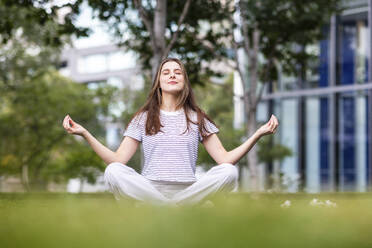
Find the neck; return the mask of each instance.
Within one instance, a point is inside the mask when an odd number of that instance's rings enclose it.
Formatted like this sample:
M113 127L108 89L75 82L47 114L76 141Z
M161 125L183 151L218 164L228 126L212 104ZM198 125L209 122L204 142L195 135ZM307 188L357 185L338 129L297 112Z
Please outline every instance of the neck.
M176 107L177 100L177 96L171 94L167 94L163 92L162 99L162 103L160 107L160 109L165 110L163 111L168 111L173 112L177 110Z

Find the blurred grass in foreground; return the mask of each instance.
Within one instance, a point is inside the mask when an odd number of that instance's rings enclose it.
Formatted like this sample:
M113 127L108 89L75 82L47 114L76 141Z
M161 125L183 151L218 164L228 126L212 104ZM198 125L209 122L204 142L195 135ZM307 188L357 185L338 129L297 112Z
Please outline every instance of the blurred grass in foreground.
M163 207L144 205L136 207L130 202L116 202L111 194L70 194L40 193L38 194L0 194L0 247L30 248L35 247L169 247L335 247L372 247L372 194L340 194L320 194L316 195L300 194L241 194L230 195L227 199L217 196L211 199L216 205L211 208L204 208L199 206ZM308 205L313 198L337 202L338 208L315 207ZM291 207L284 209L279 206L286 200L291 200Z

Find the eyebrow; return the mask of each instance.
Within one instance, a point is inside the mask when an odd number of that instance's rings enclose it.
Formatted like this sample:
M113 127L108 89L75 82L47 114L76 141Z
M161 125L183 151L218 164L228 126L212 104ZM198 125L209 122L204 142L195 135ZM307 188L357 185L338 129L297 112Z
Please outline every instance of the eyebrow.
M174 72L176 70L180 70L181 72L181 69L177 68L175 70L174 68ZM167 68L168 69L164 69L161 71L171 70Z

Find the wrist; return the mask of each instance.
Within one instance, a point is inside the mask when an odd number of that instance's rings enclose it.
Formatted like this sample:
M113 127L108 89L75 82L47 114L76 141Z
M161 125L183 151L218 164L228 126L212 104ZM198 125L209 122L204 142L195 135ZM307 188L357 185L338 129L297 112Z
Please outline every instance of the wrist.
M253 136L257 139L259 139L263 136L260 132L256 131Z
M89 132L86 130L84 130L81 134L82 137L86 138L88 136Z

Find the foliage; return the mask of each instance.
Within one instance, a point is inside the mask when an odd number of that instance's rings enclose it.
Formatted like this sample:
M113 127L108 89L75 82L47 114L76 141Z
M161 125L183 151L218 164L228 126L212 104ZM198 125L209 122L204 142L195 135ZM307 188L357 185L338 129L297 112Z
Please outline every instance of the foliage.
M13 40L22 39L30 44L33 44L42 47L59 47L69 40L70 36L74 34L78 37L88 35L88 29L80 27L76 27L73 23L75 16L80 13L79 5L81 1L79 0L73 4L69 3L57 5L56 6L55 1L47 0L21 0L17 1L9 0L2 0L0 3L0 44L7 44Z
M68 147L72 146L75 148L69 152L83 150L81 142L79 142L71 135L67 135L62 126L62 122L63 118L67 113L78 122L84 125L87 129L92 130L99 135L103 135L103 130L96 117L97 113L108 107L104 103L108 101L95 102L94 100L97 96L96 92L88 89L85 85L75 83L61 76L56 72L52 70L39 72L33 77L24 79L23 84L14 91L9 91L1 94L2 103L0 113L0 135L2 139L0 146L0 154L1 158L0 169L0 174L14 174L19 175L22 166L27 166L29 170L30 181L35 183L44 185L49 179L50 171L49 164L55 164L54 159L67 155L67 158L75 157L73 153L68 155ZM85 156L80 158L81 166L76 168L82 168L89 165L93 158L88 158L85 151ZM108 98L112 90L107 90L105 97ZM65 169L65 176L71 176ZM84 164L81 160L87 158ZM97 167L97 162L91 165ZM104 98L101 92L101 98Z
M144 88L141 90L135 90L129 86L124 87L121 91L116 92L120 96L119 100L124 102L125 108L122 112L120 117L116 121L124 124L123 130L128 126L129 122L134 115L139 109L145 103L148 96L148 92L150 91L150 78L143 76L144 84ZM143 157L141 149L143 148L140 145L135 154L134 154L129 162L128 166L134 168L137 172L141 172L141 165L143 161Z
M261 138L258 142L258 150L257 152L259 161L265 163L271 163L277 160L281 161L285 158L293 155L292 150L287 147L281 144L274 144L273 141L274 139L272 135L268 136L265 136Z
M98 176L102 174L106 167L101 158L95 154L91 147L87 144L82 144L81 142L77 142L74 144L72 144L64 150L65 154L60 161L56 161L57 166L54 168L58 168L59 163L63 166L60 166L59 170L55 170L54 173L49 174L55 177L58 176L63 175L63 179L78 178L82 180L85 180L89 183L94 184Z
M74 26L73 20L80 11L81 0L70 3L62 4L47 0L11 1L6 0L0 2L0 134L2 138L0 145L0 175L22 175L24 185L30 181L31 186L44 187L48 181L56 181L65 180L73 176L81 175L92 182L96 173L90 168L97 168L102 170L103 163L98 161L96 155L87 150L87 146L82 140L67 134L62 126L63 117L68 113L78 122L98 135L99 140L103 138L104 130L96 118L108 114L107 108L114 88L103 86L95 90L90 90L84 85L79 84L61 76L55 70L58 65L58 57L62 46L69 42L71 35L84 36L88 35L88 29ZM77 155L78 150L81 154Z
M238 129L234 129L233 92L233 75L231 74L226 77L226 81L222 84L215 84L209 83L203 87L196 87L194 91L202 108L216 123L220 130L218 134L219 137L226 150L231 150L242 144L245 140L244 128ZM258 157L260 162L266 163L270 163L276 160L281 160L288 156L292 156L292 151L286 146L279 144L273 144L273 136L269 135L261 138L256 145L258 148ZM209 167L215 165L216 163L210 156L201 143L199 146L199 158L197 163L205 165ZM239 165L244 166L246 157L244 157L239 161Z
M168 45L174 32L180 27L179 35L169 56L180 58L187 66L191 84L204 84L205 76L215 75L222 76L219 72L208 67L205 67L203 62L206 62L228 56L228 51L224 43L226 35L228 30L223 22L227 19L230 13L228 10L231 4L231 0L221 2L217 0L199 0L193 1L182 25L178 26L178 19L182 12L185 1L168 0L166 7L166 27L165 36L166 42ZM146 29L145 25L140 21L138 11L135 7L133 1L128 0L120 1L88 0L89 5L95 10L96 16L107 24L108 29L119 44L123 45L125 49L129 49L138 53L140 62L144 70L151 70L151 60L154 55L151 45L150 38L150 34ZM154 23L153 19L157 1L142 1L147 15Z
M254 45L253 37L258 30L259 41L258 48L259 52L264 58L263 64L259 71L260 79L264 82L273 81L277 80L278 74L277 68L272 64L279 63L284 73L299 76L304 75L309 63L317 57L305 49L309 45L315 44L321 40L324 34L322 30L325 25L329 23L330 15L341 12L341 0L335 0L326 1L320 0L313 1L279 0L268 0L264 1L246 0L242 0L238 2L241 13L244 27L246 27L246 34L248 38L245 42Z
M227 151L233 149L241 144L241 138L244 134L244 129L235 129L233 124L234 120L233 101L233 74L231 74L226 77L224 84L216 84L208 83L204 86L199 86L195 87L194 92L197 98L199 105L216 124L220 131L218 136ZM205 165L208 167L216 165L216 163L210 156L201 143L199 145L199 152L197 164Z

